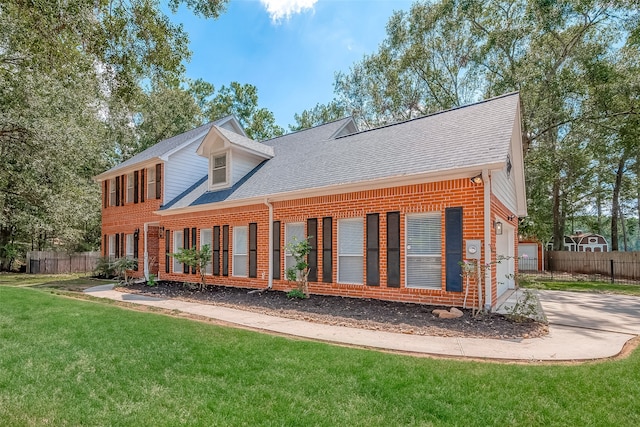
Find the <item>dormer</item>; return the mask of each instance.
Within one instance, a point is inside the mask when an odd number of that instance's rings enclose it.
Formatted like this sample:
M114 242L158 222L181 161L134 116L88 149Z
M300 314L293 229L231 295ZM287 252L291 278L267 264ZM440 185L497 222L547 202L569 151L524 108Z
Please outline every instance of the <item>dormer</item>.
M274 151L273 147L254 141L244 136L221 127L213 126L209 131L197 149L197 154L208 159L209 164L208 175L208 191L213 191L231 187L262 162L274 157Z

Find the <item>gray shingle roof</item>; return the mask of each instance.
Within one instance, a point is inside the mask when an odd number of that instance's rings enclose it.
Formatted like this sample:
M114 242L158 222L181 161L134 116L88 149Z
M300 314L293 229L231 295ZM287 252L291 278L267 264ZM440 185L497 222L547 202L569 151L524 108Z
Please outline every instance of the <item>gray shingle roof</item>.
M274 147L275 157L263 163L232 189L204 193L190 205L197 205L221 201L234 201L295 191L344 184L349 184L422 173L435 173L476 167L480 170L484 166L504 162L508 153L520 96L515 93L423 117L334 139L329 139L348 119L287 135L263 142Z
M106 175L119 170L124 169L130 166L163 156L168 153L186 143L192 141L197 138L204 137L211 127L220 125L226 122L232 116L228 116L218 120L213 121L198 127L176 136L163 140L103 173L99 175Z
M272 147L256 141L223 128L215 126L218 131L233 144L246 148L255 152L260 153L268 157L274 157L274 151Z

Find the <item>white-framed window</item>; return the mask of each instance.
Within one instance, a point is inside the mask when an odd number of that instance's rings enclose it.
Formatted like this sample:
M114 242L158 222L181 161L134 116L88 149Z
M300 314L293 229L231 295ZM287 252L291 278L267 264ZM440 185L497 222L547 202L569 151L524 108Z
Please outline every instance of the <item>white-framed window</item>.
M295 259L292 255L288 248L289 243L295 240L300 241L305 238L304 233L305 233L303 221L296 223L285 223L285 238L284 251L285 255L284 272L284 277L287 278L286 273L287 269L295 266Z
M364 241L364 222L362 218L352 218L348 219L339 219L338 222L338 283L364 284L364 257L363 253Z
M407 287L415 288L442 289L442 243L441 212L431 212L433 213L406 215L406 260L405 265L406 271L405 278Z
M126 175L127 189L126 202L129 203L133 203L134 199L134 174L133 172Z
M156 166L148 167L146 171L147 191L147 199L156 199Z
M227 176L228 168L227 153L222 154L214 155L211 157L211 161L210 186L219 186L223 185L227 183Z
M184 244L184 234L182 230L177 230L173 232L173 253L177 253L183 248ZM182 273L184 272L183 268L183 264L181 263L174 257L173 260L173 273Z
M233 253L232 270L232 275L239 277L248 277L248 226L235 226L233 229L233 245L232 249Z
M208 245L211 253L213 252L213 230L209 228L210 229L201 229L200 234L200 250L203 246ZM210 258L208 265L206 265L205 274L209 275L213 274L212 273L213 266Z
M134 249L134 235L132 234L127 234L126 236L125 234L126 242L125 249L127 258L135 258Z
M116 180L116 178L109 179L109 205L112 206L116 206Z
M108 238L108 255L111 260L115 259L116 255L115 238L117 237L114 235L109 235Z

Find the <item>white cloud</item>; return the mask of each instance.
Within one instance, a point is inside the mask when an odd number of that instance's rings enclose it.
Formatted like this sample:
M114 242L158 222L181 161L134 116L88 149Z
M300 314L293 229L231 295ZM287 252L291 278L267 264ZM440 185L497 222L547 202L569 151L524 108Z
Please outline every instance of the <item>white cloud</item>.
M315 3L319 0L259 0L265 7L273 22L278 22L284 19L289 20L292 15L301 13L308 10L313 10Z

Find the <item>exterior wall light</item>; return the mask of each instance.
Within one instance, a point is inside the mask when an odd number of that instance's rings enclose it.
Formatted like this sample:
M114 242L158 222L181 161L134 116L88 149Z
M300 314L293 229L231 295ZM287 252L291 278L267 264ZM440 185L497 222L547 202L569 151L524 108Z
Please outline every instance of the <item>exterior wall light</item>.
M480 174L479 174L475 176L471 178L470 177L470 181L475 184L479 184L478 185L483 183L482 175Z
M502 222L499 222L499 221L495 223L495 229L496 235L502 235L503 233L503 226Z

